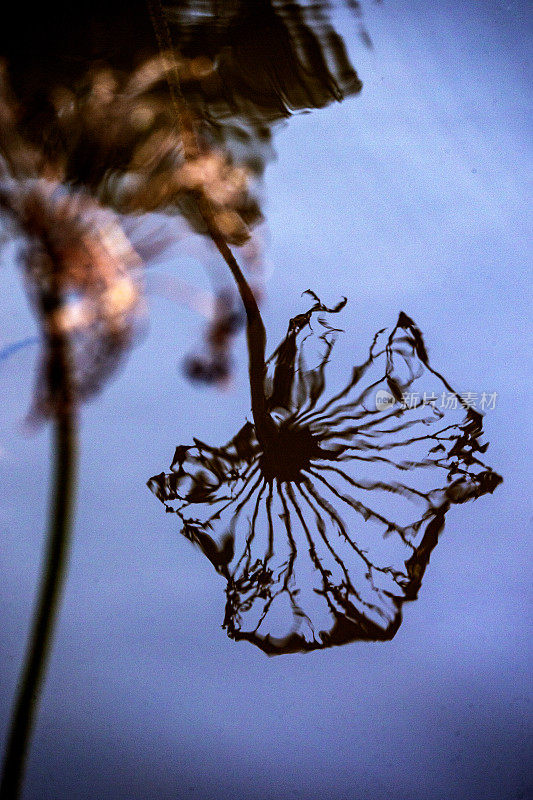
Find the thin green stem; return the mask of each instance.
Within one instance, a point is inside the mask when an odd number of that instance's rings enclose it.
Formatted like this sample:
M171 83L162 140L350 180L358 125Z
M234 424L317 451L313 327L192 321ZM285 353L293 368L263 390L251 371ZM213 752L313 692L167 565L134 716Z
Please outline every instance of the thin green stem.
M31 635L12 716L0 786L0 800L17 800L21 793L27 755L59 609L70 543L74 501L76 465L76 419L73 404L67 401L58 409L54 421L54 462L50 502L50 512L45 557L38 599L34 614ZM68 365L63 357L63 365L68 375Z

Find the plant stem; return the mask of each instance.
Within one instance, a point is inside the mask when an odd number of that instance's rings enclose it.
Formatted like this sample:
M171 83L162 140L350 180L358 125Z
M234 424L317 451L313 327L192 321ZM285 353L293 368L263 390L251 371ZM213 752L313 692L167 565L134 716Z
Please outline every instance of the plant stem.
M276 426L268 412L264 385L266 373L265 353L266 341L266 332L256 299L251 288L224 237L213 222L208 203L200 193L197 197L197 205L206 225L211 238L229 268L236 283L245 309L247 324L246 328L249 359L249 374L252 410L258 441L263 445L275 436Z
M201 190L195 193L198 210L207 228L209 235L229 268L235 280L245 309L247 320L247 338L249 357L249 373L252 409L257 437L263 447L276 436L276 426L268 411L264 383L266 372L265 355L266 333L256 299L224 236L216 224L210 202ZM167 68L166 76L172 104L176 114L176 123L182 141L185 160L194 159L201 153L193 119L190 113L180 85L180 77L170 30L162 9L161 0L146 0L148 9L163 62Z
M57 618L64 581L71 534L75 487L76 460L76 417L73 403L67 401L58 405L54 421L54 462L49 511L49 522L45 556L38 600L34 613L31 635L12 716L0 786L0 800L15 800L20 797L27 755ZM65 342L58 352L54 353L54 361L60 361L64 380L68 383L69 367Z

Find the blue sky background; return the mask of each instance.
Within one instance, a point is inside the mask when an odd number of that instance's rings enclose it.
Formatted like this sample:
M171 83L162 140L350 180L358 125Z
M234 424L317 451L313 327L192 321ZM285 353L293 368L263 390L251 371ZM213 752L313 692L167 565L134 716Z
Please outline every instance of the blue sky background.
M487 460L506 480L495 494L449 512L446 531L432 557L418 602L406 608L403 625L392 643L354 645L308 655L269 659L249 645L230 642L222 628L224 583L201 554L177 534L176 522L144 487L147 477L168 467L176 444L198 437L217 444L228 440L248 415L245 340L238 339L235 390L226 394L190 386L179 371L179 362L201 336L197 317L161 296L151 298L150 328L120 375L83 413L78 515L68 583L29 764L27 800L226 798L332 800L519 800L528 797L527 757L531 742L529 627L531 623L530 355L531 171L530 56L531 20L525 3L428 3L387 2L365 6L365 22L375 44L370 52L359 43L356 24L340 14L341 28L365 88L360 96L341 105L292 119L276 136L277 162L268 168L265 186L269 273L264 318L274 346L291 316L306 307L300 292L310 287L329 302L348 295L340 347L347 369L363 355L375 330L393 323L402 308L423 330L433 363L459 391L497 392L496 409L486 412ZM30 400L36 349L28 347L0 364L2 411L0 418L0 618L0 721L5 729L26 638L43 548L50 435L45 428L29 439L21 434L21 422ZM15 267L6 259L0 272L1 347L35 331ZM160 267L209 287L200 262L175 256Z

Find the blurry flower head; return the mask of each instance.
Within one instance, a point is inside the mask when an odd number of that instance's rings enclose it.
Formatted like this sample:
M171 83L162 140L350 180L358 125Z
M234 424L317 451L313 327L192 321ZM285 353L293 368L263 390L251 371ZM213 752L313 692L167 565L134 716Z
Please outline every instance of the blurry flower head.
M260 446L253 423L248 422L225 447L213 447L195 439L193 445L177 447L169 472L152 477L147 484L169 511L177 514L183 535L198 546L227 581L224 625L230 638L249 640L269 654L311 650L358 640L392 639L401 623L403 602L416 598L426 568L450 507L493 491L502 479L481 461L482 415L465 405L443 377L430 366L421 332L403 312L393 330L377 332L365 361L353 369L350 379L326 392L326 379L337 333L324 316L318 318L318 334L310 327L316 314L341 310L327 308L316 298L311 310L291 320L286 336L271 358L265 386L268 407L276 426L276 435ZM307 355L318 343L323 349L315 367L307 367ZM441 391L455 400L443 410L436 402ZM417 399L406 404L406 395Z
M3 206L9 213L24 241L21 257L26 286L41 325L43 349L31 417L35 420L55 414L59 402L64 402L63 388L51 379L59 343L68 341L70 398L77 403L94 394L117 365L132 342L142 308L142 300L139 268L142 262L124 233L116 214L100 206L84 192L75 192L60 184L42 179L15 180L6 176L0 185L0 196Z

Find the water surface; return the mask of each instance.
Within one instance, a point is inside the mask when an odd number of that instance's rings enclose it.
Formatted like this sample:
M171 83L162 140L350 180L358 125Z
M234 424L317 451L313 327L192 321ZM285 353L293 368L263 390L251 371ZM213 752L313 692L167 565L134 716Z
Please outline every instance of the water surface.
M213 443L226 443L250 416L244 336L235 341L233 389L227 392L189 382L180 365L203 336L199 317L160 293L150 296L150 326L117 379L83 409L80 483L75 538L64 602L29 763L27 798L273 798L281 797L407 800L528 797L527 755L530 738L528 614L531 515L527 468L529 413L527 283L529 175L526 8L518 4L381 4L363 9L374 49L363 47L357 21L339 10L336 20L364 86L361 94L308 115L296 115L273 136L277 160L265 168L263 205L268 232L267 279L262 310L271 350L284 335L289 318L308 308L300 292L311 287L327 304L349 297L342 315L339 370L363 359L375 330L394 325L401 309L422 329L432 362L460 392L497 394L484 419L488 463L506 479L494 494L451 509L416 602L405 607L403 624L391 642L362 642L311 653L270 659L247 642L231 642L222 628L225 583L201 552L180 536L174 515L166 515L145 485L148 477L168 468L175 446L198 438ZM28 439L19 429L30 402L36 346L29 345L0 363L4 406L0 422L2 565L2 728L7 721L28 628L43 543L50 439L46 427ZM37 331L15 266L5 261L2 271L2 345L24 339ZM210 288L197 244L160 257L158 269Z

